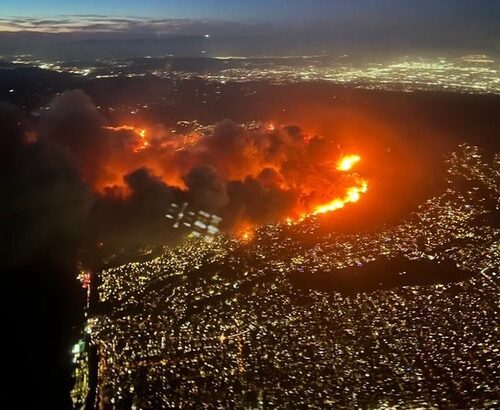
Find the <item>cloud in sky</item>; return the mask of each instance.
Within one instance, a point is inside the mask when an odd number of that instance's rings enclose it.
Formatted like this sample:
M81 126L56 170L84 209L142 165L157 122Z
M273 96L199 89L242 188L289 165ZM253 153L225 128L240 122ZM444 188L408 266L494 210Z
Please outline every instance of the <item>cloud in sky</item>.
M250 20L202 18L139 17L130 15L116 16L105 14L66 14L45 18L0 16L0 38L7 35L12 45L9 50L13 50L17 40L24 41L27 37L38 41L48 35L51 42L57 40L115 39L119 40L136 39L153 39L178 36L200 36L208 32L213 38L211 48L220 47L216 42L223 37L230 38L235 43L237 38L266 38L262 45L279 44L275 48L291 49L307 49L314 53L340 46L360 45L365 48L404 49L420 48L431 49L443 49L458 48L499 50L500 27L497 23L500 12L500 7L492 9L491 13L464 6L454 8L439 6L430 7L427 1L427 8L398 8L392 13L376 13L371 9L358 7L358 12L342 13L326 13L313 19L299 16L293 19L272 20L258 19ZM238 51L238 46L245 46L240 40L231 49ZM252 52L259 52L258 47L253 47ZM5 45L0 50L6 51Z
M68 15L52 18L15 17L11 18L6 17L0 18L0 31L15 33L23 32L44 33L67 33L78 34L84 37L110 33L120 33L124 35L155 35L159 34L186 35L202 34L207 32L225 34L244 34L253 30L258 26L262 27L265 23L249 22L243 23L205 19L171 18L120 17L101 15Z

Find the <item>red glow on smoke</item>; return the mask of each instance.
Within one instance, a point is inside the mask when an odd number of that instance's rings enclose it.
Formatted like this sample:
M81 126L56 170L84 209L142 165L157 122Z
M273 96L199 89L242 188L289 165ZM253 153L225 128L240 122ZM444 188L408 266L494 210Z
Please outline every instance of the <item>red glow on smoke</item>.
M368 188L368 182L357 173L356 169L362 158L357 154L341 154L338 144L330 139L303 132L297 127L284 127L271 123L256 129L248 129L229 122L223 122L208 130L183 133L164 127L150 127L126 125L104 127L105 131L110 133L113 147L99 178L93 185L95 190L103 194L127 197L131 192L124 177L140 168L146 168L168 186L177 188L186 193L191 189L186 176L199 167L211 167L226 192L208 192L207 197L212 199L217 193L225 197L212 201L222 207L239 195L237 202L243 206L243 214L239 213L232 229L243 241L251 240L254 228L262 222L281 221L295 223L309 216L332 212L359 201ZM258 216L260 206L268 208L266 216ZM253 202L254 211L249 213L246 200ZM260 195L264 198L260 204L254 195ZM213 212L224 212L223 208ZM276 203L276 210L271 207Z

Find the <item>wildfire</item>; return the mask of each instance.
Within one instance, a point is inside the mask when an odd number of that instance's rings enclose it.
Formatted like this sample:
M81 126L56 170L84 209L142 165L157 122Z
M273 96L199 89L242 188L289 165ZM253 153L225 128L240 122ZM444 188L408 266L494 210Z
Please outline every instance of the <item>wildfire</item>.
M289 226L302 221L309 216L327 213L343 208L346 204L358 202L362 194L366 193L368 189L368 183L365 179L359 178L356 180L358 181L357 185L351 186L346 189L344 196L336 198L327 203L315 206L312 211L301 214L301 217L295 220L289 217L288 217L283 221ZM361 156L354 154L342 157L337 163L335 168L338 170L344 172L350 171L355 164L361 160ZM253 227L246 226L246 227L238 232L236 236L242 242L248 242L252 240L254 235Z
M357 202L360 198L362 194L367 192L368 186L367 182L365 180L361 180L359 185L348 188L344 197L342 198L337 198L326 204L321 205L317 206L312 214L315 215L332 211L342 208L348 203L353 203Z
M348 204L358 202L368 189L368 183L354 169L362 159L360 155L353 153L342 154L332 165L331 158L336 156L334 144L325 143L324 151L305 154L302 148L313 141L328 141L322 138L305 133L300 135L301 141L296 138L289 138L288 131L270 122L258 130L238 128L233 123L227 132L236 130L236 136L229 137L230 154L220 153L214 141L221 140L221 130L215 127L212 133L195 132L184 134L168 128L155 129L154 145L148 129L129 124L103 127L118 137L123 138L124 144L116 144L119 149L109 159L101 178L93 182L96 191L126 197L130 192L129 182L123 177L143 166L168 186L177 188L179 192L192 194L185 178L194 168L206 165L216 170L216 179L224 191L225 199L238 204L251 196L250 192L268 196L272 203L281 203L273 200L283 195L295 199L288 204L283 204L281 212L283 224L294 225L311 216L339 210ZM242 208L242 214L231 229L234 236L244 243L253 241L257 224L270 219L260 219L258 202L247 206L254 211L248 213ZM239 188L229 193L224 190L233 185ZM203 190L206 186L194 186L194 190ZM339 182L344 188L339 192ZM263 216L267 212L263 206ZM340 179L338 174L344 174Z
M109 126L105 126L104 129L110 130L115 132L120 131L130 131L134 132L138 139L137 143L134 147L132 152L137 153L147 148L149 144L147 137L147 130L145 129L132 126L128 125L115 126L117 127Z
M242 229L238 230L237 234L236 232L236 237L242 242L250 242L253 238L255 234L254 227L249 225L248 226Z
M336 169L340 171L347 171L351 170L354 165L361 160L361 156L354 154L350 155L348 155L343 157L339 160L337 164Z
M312 214L313 215L334 211L343 208L348 203L355 203L360 199L361 195L367 192L368 184L366 180L360 179L358 184L347 189L344 197L334 199L328 203L316 206ZM350 170L355 164L361 160L361 156L354 154L342 157L338 162L336 166L337 170L345 172Z

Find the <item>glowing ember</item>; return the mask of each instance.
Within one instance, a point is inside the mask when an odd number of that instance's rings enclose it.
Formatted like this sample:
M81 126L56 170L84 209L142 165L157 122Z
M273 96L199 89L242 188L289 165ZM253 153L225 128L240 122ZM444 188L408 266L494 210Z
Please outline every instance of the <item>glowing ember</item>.
M247 241L251 239L251 234L248 230L247 232L242 233L241 238L243 241Z
M354 154L352 155L348 155L341 158L340 160L337 164L336 169L340 171L349 171L355 164L361 160L361 156Z
M247 222L244 222L239 228L234 231L235 233L236 238L241 242L250 242L254 238L255 232L255 226Z

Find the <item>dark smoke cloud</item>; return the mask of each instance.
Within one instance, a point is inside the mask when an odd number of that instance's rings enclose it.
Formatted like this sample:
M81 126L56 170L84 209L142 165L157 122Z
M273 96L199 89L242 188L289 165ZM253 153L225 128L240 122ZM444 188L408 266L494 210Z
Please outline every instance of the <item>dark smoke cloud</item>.
M104 120L89 97L82 90L67 91L56 98L42 117L40 141L52 141L67 149L74 159L76 167L81 170L84 177L87 181L92 182L96 180L110 153L110 140L104 136L103 128Z
M215 168L208 166L193 167L184 178L184 180L188 189L188 198L190 202L202 208L212 211L218 211L230 201L227 192L226 183L221 177Z
M269 164L279 166L282 162L291 158L297 158L301 155L301 151L305 146L305 140L299 129L295 127L287 127L274 131L264 129L248 130L228 120L223 120L215 126L212 134L199 142L193 149L182 154L185 161L187 155L190 159L189 164L196 163L208 164L218 169L221 174L227 179L242 179L249 175L255 176Z
M5 161L22 146L22 127L20 126L23 115L22 111L17 107L7 102L0 101L0 131L1 135L0 148L0 155L3 160L1 164L5 164Z
M273 176L276 178L274 182L269 179L263 178L261 173L258 178L247 177L244 181L231 181L228 185L228 190L230 198L230 202L224 213L226 219L225 225L230 227L233 223L236 227L242 222L248 222L252 225L267 223L278 220L283 218L283 215L290 215L293 211L297 203L297 193L291 190L280 189L279 185L272 183L278 181L278 176L276 172ZM270 172L262 172L269 176Z
M263 188L272 189L272 188L277 189L285 183L284 179L277 171L272 168L264 168L259 174L257 178L258 182L262 185Z
M81 236L81 228L90 204L91 197L89 188L81 181L79 171L65 148L51 140L40 140L31 144L23 143L20 111L4 105L0 110L3 160L0 178L1 193L2 245L5 255L1 260L2 267L9 268L40 257L59 258L63 255L74 255L75 246Z
M11 353L5 360L9 379L4 386L17 401L22 400L27 408L71 408L68 392L70 375L68 347L74 339L73 330L81 317L82 295L75 280L77 253L81 244L89 209L92 203L91 190L82 180L75 158L67 148L51 138L41 139L30 143L26 142L26 133L32 131L30 118L19 109L8 104L0 103L0 224L2 233L0 237L0 270L2 274L2 285L5 291L1 298L4 334L8 335L5 341L4 350ZM36 382L30 389L30 397L26 397L25 384L19 382L29 373Z
M189 144L179 146L179 137L172 137L172 132L155 132L148 144L137 151L141 140L131 127L110 127L87 95L82 90L72 90L58 95L43 113L37 126L26 129L26 118L18 108L8 105L0 106L3 157L12 159L3 163L3 197L8 198L2 205L9 239L11 254L18 258L29 258L46 253L73 255L78 247L86 249L86 256L100 249L105 253L129 252L152 245L173 244L183 233L174 229L165 217L172 203L188 203L191 210L202 210L215 213L223 218L222 228L228 231L238 230L242 225L257 225L297 215L297 210L318 202L329 200L347 185L334 171L333 165L340 152L333 140L317 136L306 136L300 128L294 126L248 129L228 120L217 123L208 135L194 136ZM27 131L37 134L34 143L25 138ZM73 250L61 252L65 247Z
M135 251L139 248L154 244L164 244L177 240L178 232L172 230L166 223L165 215L171 203L178 203L184 199L185 194L177 188L168 186L159 178L146 168L140 168L123 177L131 193L125 197L112 189L97 197L96 202L91 211L90 219L89 248L100 242L116 250L125 249Z

